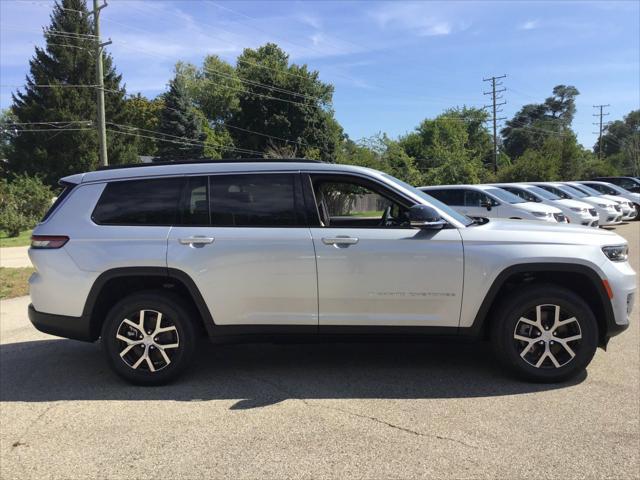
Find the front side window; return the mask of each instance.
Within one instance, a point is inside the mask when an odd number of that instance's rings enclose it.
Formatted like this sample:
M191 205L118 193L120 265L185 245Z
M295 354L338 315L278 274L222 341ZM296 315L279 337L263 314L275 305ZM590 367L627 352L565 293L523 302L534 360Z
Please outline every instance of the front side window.
M485 207L489 205L496 206L498 205L498 203L485 194L479 191L475 190L464 190L464 206L469 207Z
M410 227L408 209L392 198L382 189L354 179L341 178L329 179L321 177L313 180L313 188L322 226L329 227L378 228Z
M305 222L300 218L295 185L296 176L289 174L249 174L241 175L218 175L209 177L211 224L217 226L266 227L277 226L301 226Z
M133 180L112 182L107 184L92 214L92 218L97 224L106 225L156 226L168 226L173 225L177 222L178 205L184 180L180 178L159 178L155 179Z

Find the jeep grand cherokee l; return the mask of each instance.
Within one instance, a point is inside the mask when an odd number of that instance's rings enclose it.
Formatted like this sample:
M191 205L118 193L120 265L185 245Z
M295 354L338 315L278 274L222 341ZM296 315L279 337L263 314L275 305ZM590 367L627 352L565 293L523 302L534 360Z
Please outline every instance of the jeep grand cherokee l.
M171 164L108 169L63 178L64 192L34 232L29 255L37 271L30 278L30 318L37 329L50 334L91 342L101 339L107 361L119 375L137 384L160 384L183 372L192 358L200 334L217 341L252 341L290 335L301 335L335 339L347 338L434 335L470 336L489 339L503 364L522 376L535 381L560 381L586 368L598 347L628 327L637 277L627 261L627 242L615 233L573 225L511 220L471 220L417 189L382 172L360 167L299 161L265 162L225 162Z

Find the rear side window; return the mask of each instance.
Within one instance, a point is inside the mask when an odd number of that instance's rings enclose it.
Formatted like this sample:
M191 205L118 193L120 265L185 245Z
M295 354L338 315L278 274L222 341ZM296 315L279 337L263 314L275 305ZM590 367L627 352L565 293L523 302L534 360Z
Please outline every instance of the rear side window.
M184 180L180 178L169 178L165 179L152 179L112 182L107 185L94 210L92 218L97 224L108 225L126 225L167 226L176 225L178 218L178 204L180 200Z
M301 208L294 175L288 174L264 174L260 175L249 174L245 175L218 175L210 177L211 222L212 226L237 226L256 227L279 226L300 226L304 224L298 212Z

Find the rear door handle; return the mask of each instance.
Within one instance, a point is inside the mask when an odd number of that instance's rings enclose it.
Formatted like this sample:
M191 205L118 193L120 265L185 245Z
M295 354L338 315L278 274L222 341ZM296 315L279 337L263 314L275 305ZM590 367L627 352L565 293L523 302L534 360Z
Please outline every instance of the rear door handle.
M214 239L213 237L197 236L192 236L194 237L182 238L178 240L180 244L185 245L202 246L213 243Z
M344 246L354 245L358 243L359 239L355 237L341 236L334 237L322 237L322 241L325 245Z

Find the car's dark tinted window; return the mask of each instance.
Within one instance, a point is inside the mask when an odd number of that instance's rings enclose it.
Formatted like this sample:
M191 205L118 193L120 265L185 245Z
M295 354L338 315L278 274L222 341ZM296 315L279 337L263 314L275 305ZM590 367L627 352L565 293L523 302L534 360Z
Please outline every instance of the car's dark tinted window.
M92 217L96 223L106 225L175 225L177 220L178 206L184 180L180 178L168 178L166 179L152 179L112 182L107 185L94 210Z
M208 195L208 177L188 177L185 181L179 220L179 225L206 226L210 225L210 217Z
M426 191L430 195L439 200L447 205L460 206L464 205L464 194L463 190L457 189L446 190L444 189L435 189Z
M297 212L295 180L295 176L291 174L248 174L244 175L218 175L210 177L211 223L215 226L241 226L254 227L277 226L295 226L303 224Z

